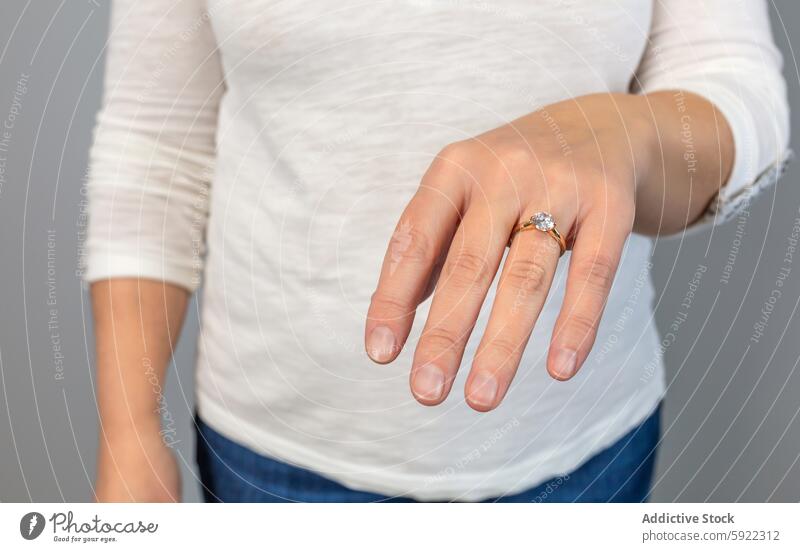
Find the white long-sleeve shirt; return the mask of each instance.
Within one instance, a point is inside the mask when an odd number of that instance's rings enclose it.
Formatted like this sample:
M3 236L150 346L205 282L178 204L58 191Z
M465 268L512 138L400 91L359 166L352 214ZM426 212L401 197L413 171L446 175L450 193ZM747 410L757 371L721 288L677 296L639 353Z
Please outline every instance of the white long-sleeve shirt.
M628 241L592 354L575 379L561 384L544 371L547 345L563 295L569 253L560 262L552 290L507 397L498 410L482 415L468 408L461 393L467 370L461 370L450 397L440 407L425 408L414 401L407 385L411 356L429 305L422 304L405 351L391 366L375 366L362 350L365 314L394 224L434 155L445 145L501 125L555 101L596 92L644 92L680 89L704 95L721 109L734 133L736 156L732 175L704 220L714 222L731 216L745 197L775 180L788 143L788 115L780 56L771 38L765 1L757 0L560 0L477 2L462 0L308 1L252 0L117 0L114 5L105 76L106 90L91 155L87 280L134 276L166 280L194 291L203 280L202 321L196 379L198 415L222 434L258 452L314 470L354 488L421 499L473 500L520 491L575 468L650 415L664 393L660 339L652 317L653 290L649 276L651 240L634 234ZM490 292L463 361L468 366L483 330L494 293Z

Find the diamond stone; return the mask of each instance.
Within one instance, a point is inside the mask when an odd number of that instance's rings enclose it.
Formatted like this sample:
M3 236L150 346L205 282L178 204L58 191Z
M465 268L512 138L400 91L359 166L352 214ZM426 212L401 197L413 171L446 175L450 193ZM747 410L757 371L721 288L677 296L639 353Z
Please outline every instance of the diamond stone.
M553 229L555 225L553 217L549 213L543 212L538 212L531 217L531 221L534 226L540 231L547 232Z

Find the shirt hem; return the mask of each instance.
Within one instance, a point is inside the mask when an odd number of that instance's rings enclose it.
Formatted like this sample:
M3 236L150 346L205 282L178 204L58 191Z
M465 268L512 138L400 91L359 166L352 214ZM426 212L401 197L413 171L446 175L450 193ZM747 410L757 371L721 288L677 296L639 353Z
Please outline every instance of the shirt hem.
M260 454L316 472L353 490L382 494L388 496L403 496L423 501L478 501L501 496L515 494L534 487L550 479L570 473L594 455L611 446L654 412L664 396L664 386L660 378L654 377L657 383L641 389L639 398L611 417L603 417L575 439L559 448L555 455L551 452L530 456L525 461L506 468L478 473L447 476L445 484L429 485L428 483L436 474L426 476L402 474L388 474L379 467L358 465L326 456L277 435L269 433L249 422L235 416L197 389L197 412L206 424L233 441ZM505 484L487 482L496 478L501 470ZM590 448L586 449L586 443L595 443ZM616 424L614 418L626 422ZM617 426L609 432L609 424Z

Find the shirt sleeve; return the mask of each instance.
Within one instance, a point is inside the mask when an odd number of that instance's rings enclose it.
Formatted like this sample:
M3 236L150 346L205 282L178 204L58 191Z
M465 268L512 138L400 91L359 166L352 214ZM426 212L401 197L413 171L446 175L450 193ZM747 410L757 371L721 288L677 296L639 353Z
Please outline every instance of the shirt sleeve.
M782 75L782 57L772 38L767 2L763 0L655 0L649 43L633 84L634 92L650 93L661 90L682 90L700 95L713 103L726 119L732 132L735 148L735 158L730 176L695 227L722 222L731 218L759 192L776 182L792 154L788 149L789 135L789 110L786 94L786 85Z
M89 215L84 261L84 278L87 282L116 277L141 277L171 282L192 291L200 284L209 193L213 173L218 105L224 89L223 76L215 42L203 0L183 0L172 2L157 0L116 0L113 5L104 79L104 98L94 131L87 187Z

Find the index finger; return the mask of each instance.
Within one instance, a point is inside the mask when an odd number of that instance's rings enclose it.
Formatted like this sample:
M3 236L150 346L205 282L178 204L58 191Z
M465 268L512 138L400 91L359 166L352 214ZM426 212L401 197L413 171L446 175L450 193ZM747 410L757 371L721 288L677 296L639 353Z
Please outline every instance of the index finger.
M383 262L380 278L368 311L365 332L366 351L372 360L379 363L388 363L396 358L408 338L418 304L423 300L439 259L447 249L459 222L464 203L464 188L453 176L453 170L444 170L443 162L437 160L426 174L420 187L402 214L389 243Z

